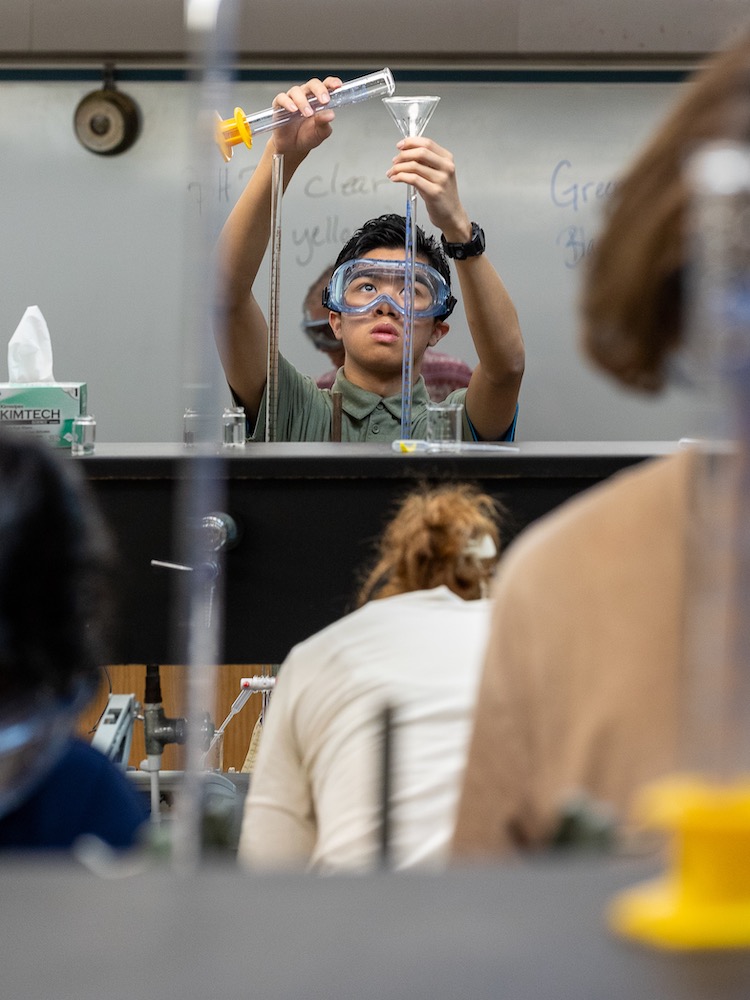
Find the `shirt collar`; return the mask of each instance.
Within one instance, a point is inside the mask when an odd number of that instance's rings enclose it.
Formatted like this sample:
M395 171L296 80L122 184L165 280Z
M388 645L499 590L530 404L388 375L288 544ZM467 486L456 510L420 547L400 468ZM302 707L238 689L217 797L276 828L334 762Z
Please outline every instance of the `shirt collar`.
M361 420L369 416L380 403L397 420L401 420L401 394L385 397L356 386L345 377L343 366L337 372L331 392L338 392L342 393L342 409L355 419ZM412 405L425 405L430 400L424 379L421 375L412 388Z

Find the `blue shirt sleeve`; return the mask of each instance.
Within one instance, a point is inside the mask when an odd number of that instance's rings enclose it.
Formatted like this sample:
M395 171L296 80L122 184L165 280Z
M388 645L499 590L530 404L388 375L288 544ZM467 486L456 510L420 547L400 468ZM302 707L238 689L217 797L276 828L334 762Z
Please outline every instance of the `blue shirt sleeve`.
M519 405L517 402L513 419L509 427L503 436L497 440L510 442L515 440L516 429L519 410ZM467 414L466 418L474 441L479 441L479 439L475 429Z
M42 782L18 808L0 819L0 849L69 850L79 837L86 834L95 835L115 850L136 846L142 825L148 817L148 807L145 797L130 785L124 773L97 750L80 740L72 739L58 761Z

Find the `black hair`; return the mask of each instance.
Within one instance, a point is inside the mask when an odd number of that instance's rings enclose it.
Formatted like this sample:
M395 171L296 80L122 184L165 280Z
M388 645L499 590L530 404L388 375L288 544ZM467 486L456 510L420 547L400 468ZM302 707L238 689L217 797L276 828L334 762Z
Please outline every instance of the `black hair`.
M0 433L0 699L24 698L42 692L62 697L73 694L81 682L93 691L104 657L105 638L112 608L109 587L113 553L97 511L82 479L48 444L25 436L22 431Z
M382 248L404 248L406 237L406 219L401 215L388 213L368 221L353 234L341 250L335 262L334 269L344 262L364 256L368 252ZM452 284L449 264L440 244L433 236L427 236L421 227L417 226L416 254L426 259L430 265L441 274L450 289Z

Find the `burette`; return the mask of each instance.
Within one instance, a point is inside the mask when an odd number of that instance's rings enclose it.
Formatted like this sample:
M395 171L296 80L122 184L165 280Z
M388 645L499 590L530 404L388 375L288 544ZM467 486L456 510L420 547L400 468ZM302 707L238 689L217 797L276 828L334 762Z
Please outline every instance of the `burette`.
M281 262L281 221L283 189L284 154L274 153L272 165L271 213L271 266L270 271L267 361L265 442L277 441L279 333L279 309Z

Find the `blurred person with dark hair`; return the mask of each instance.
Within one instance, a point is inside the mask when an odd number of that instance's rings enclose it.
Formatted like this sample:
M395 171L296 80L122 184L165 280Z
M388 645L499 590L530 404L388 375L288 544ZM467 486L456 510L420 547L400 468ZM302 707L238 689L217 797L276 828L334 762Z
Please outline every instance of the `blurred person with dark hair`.
M105 661L106 634L111 612L108 588L111 563L110 547L85 487L48 445L8 432L0 435L0 849L69 850L81 835L91 834L115 849L133 846L148 812L141 798L118 769L98 751L74 736L78 714L95 695Z
M392 711L391 839L393 867L439 867L446 861L475 700L479 668L487 634L488 602L484 598L498 558L500 508L492 498L464 484L417 490L406 496L381 536L374 565L361 586L356 610L295 647L282 665L269 707L245 811L239 847L239 860L252 867L305 867L317 872L369 869L378 863L381 816L379 782L384 743L383 710Z
M492 626L454 844L456 857L486 858L552 842L569 802L577 800L595 813L602 806L627 830L635 792L677 767L680 704L684 691L684 630L697 452L686 449L666 458L650 460L617 475L563 505L524 531L508 550L493 593ZM685 88L674 109L622 179L608 202L603 230L595 242L581 296L582 336L585 355L619 384L650 394L661 392L673 373L685 369L691 192L685 170L689 156L716 138L750 143L750 32L738 42L711 60Z

